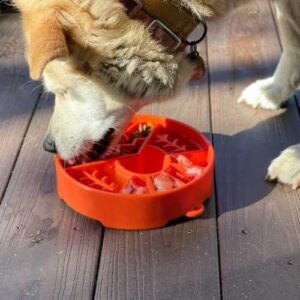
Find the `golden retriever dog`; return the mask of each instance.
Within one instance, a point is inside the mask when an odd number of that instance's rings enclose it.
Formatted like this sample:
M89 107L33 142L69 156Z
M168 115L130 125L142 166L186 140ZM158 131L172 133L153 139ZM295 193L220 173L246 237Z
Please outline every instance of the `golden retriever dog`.
M136 110L149 103L170 98L190 79L195 71L196 65L180 51L171 52L152 35L145 23L129 15L123 0L14 0L15 4L22 14L24 31L27 44L27 51L26 55L32 79L42 79L47 90L56 95L54 112L49 125L49 133L44 144L46 150L58 153L62 158L70 163L84 159L97 151L99 155L109 153L114 147L120 136L123 128ZM283 52L274 76L254 83L244 90L238 102L248 104L254 108L269 109L276 109L294 93L300 81L300 0L274 0L283 42ZM161 6L160 12L167 6L190 15L193 19L204 20L224 14L228 9L230 0L136 0L138 5ZM290 184L295 188L300 185L300 144L285 150L269 167L268 178ZM235 0L240 5L248 0Z

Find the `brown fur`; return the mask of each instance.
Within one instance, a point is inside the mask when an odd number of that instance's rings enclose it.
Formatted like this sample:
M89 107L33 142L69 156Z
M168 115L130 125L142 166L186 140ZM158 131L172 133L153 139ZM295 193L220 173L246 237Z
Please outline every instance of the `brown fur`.
M183 58L167 54L162 46L152 39L149 33L145 30L144 25L137 21L128 18L122 5L116 0L76 1L67 0L61 1L50 0L46 1L33 0L24 2L19 0L15 2L22 11L24 28L27 44L27 57L32 79L39 79L47 63L58 58L67 58L70 51L73 62L79 70L82 65L89 66L88 69L104 79L113 86L131 95L148 97L167 96L173 92L178 81L179 66ZM80 56L79 60L76 55Z

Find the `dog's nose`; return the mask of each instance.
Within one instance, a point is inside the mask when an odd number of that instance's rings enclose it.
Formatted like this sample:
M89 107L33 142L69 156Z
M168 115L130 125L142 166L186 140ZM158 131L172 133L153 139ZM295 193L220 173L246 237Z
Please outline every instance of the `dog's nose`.
M50 135L47 135L47 136L44 141L43 143L43 147L45 151L56 154L57 153L55 143L53 139Z

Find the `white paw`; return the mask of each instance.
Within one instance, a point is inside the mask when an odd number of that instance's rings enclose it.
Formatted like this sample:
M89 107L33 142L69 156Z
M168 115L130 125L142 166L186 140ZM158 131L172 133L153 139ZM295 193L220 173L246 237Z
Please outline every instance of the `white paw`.
M280 92L277 87L272 84L274 78L269 78L269 79L258 81L252 84L245 89L238 100L238 103L245 103L254 108L260 108L274 110L279 108L281 103L285 100L277 99Z
M298 144L289 148L282 152L278 158L274 159L269 167L268 172L267 179L272 181L275 180L282 183L292 185L293 189L300 187L300 144Z

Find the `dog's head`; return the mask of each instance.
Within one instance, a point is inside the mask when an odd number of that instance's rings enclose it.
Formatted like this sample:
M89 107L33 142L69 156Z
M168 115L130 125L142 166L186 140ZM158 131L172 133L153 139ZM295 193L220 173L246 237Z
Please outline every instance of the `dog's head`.
M135 101L112 89L105 84L105 80L96 76L84 73L81 69L77 70L75 66L67 60L56 60L48 63L44 70L43 80L46 88L50 91L55 93L55 105L53 114L50 120L48 134L44 142L44 148L48 151L57 152L63 159L68 161L72 164L79 160L81 162L96 158L103 154L114 150L115 145L121 136L125 125L127 124L134 112L138 110L143 101Z
M89 159L113 149L123 130L133 113L144 105L152 101L167 98L171 95L192 76L193 66L182 56L168 54L160 44L154 41L142 23L130 19L126 14L122 5L117 0L77 1L60 1L52 0L47 1L29 0L33 4L22 8L25 32L27 43L27 59L29 64L31 77L36 80L42 78L47 90L55 94L55 107L50 123L48 135L43 146L48 150L56 152L65 160L73 162L78 158L82 161Z

